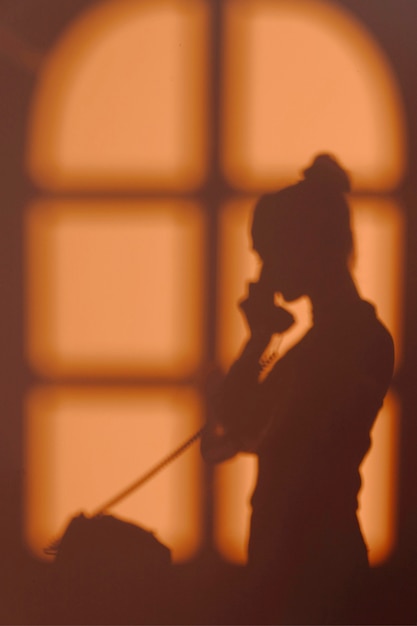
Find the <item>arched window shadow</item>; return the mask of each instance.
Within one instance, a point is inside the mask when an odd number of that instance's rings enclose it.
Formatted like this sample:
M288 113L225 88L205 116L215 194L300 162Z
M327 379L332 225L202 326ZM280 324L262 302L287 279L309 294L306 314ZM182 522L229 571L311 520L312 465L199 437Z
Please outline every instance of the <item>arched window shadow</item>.
M240 190L239 189L239 191L240 191ZM245 191L245 193L246 193L246 192Z

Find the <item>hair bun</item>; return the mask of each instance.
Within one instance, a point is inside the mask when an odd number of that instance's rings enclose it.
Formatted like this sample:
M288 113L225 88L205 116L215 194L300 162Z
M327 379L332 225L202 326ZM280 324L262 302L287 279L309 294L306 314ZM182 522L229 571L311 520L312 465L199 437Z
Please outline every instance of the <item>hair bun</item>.
M312 165L303 171L305 181L319 187L325 191L344 193L348 193L351 188L349 176L346 171L342 168L334 157L328 154L320 154L314 158Z

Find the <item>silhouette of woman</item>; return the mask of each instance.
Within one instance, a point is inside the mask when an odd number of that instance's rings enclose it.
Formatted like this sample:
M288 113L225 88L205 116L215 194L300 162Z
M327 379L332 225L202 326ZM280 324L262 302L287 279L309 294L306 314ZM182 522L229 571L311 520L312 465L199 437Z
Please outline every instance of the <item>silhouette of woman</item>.
M305 172L303 180L278 192L262 196L255 209L252 230L253 246L263 262L259 282L250 284L248 298L240 304L252 333L239 358L233 365L215 399L202 441L202 454L208 462L220 462L241 451L255 452L258 458L257 484L251 500L252 512L248 553L248 570L251 583L250 603L256 613L246 613L242 620L263 623L284 623L325 624L349 620L348 611L355 587L366 574L368 567L367 551L357 519L357 495L361 485L358 469L370 446L370 430L383 402L393 371L393 342L387 330L377 318L374 307L360 297L349 270L349 264L353 249L348 207L345 197L350 188L348 176L332 156L320 154ZM260 380L261 358L273 332L284 332L293 323L290 314L274 304L274 293L278 293L288 302L308 295L313 309L313 326L298 343L277 361L267 377Z

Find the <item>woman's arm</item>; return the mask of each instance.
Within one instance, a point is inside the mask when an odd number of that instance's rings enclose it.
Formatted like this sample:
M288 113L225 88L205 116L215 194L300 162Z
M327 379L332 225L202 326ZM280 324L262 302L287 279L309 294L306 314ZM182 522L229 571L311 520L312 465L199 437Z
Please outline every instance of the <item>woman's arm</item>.
M245 426L248 421L254 419L252 412L259 385L258 380L260 369L259 360L269 340L258 335L248 341L240 356L233 364L223 382L210 399L206 425L202 435L201 448L203 457L206 461L214 463L225 461L244 449L244 436Z
M273 334L287 330L294 322L292 315L285 310L274 305L274 295L271 289L265 294L265 286L260 282L249 285L249 297L239 305L248 322L251 334L239 358L235 361L222 384L210 403L206 427L203 434L201 448L203 456L208 462L220 462L232 457L239 451L253 451L257 431L256 423L262 421L261 409L259 399L261 388L259 378L262 368L260 364L261 358Z

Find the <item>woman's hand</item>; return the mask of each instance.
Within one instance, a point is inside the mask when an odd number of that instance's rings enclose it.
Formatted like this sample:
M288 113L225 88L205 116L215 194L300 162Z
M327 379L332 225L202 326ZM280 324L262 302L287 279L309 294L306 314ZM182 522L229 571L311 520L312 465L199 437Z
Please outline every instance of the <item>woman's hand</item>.
M264 335L269 337L275 333L282 333L289 329L294 322L293 316L286 310L274 304L274 291L262 278L259 282L253 283L249 283L249 292L248 297L239 303L240 308L243 312L249 325L252 335Z

